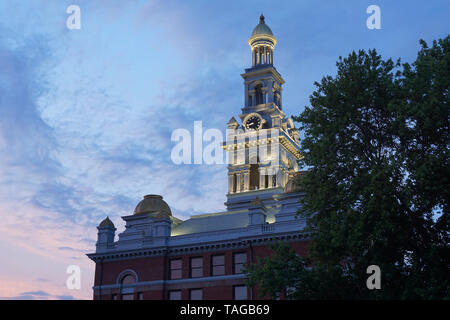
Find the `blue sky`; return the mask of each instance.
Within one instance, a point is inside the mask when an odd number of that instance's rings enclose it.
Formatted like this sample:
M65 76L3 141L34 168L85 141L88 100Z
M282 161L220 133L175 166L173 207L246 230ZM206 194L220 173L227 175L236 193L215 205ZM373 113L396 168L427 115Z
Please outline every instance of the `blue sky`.
M223 211L227 185L225 165L174 165L170 159L172 131L178 128L193 130L193 121L202 120L204 128L225 129L226 121L239 114L243 102L243 81L240 75L250 64L251 55L247 41L262 12L278 40L273 62L286 81L283 92L284 112L289 115L301 113L314 89L313 83L326 75L335 73L335 61L353 50L376 48L383 57L413 61L419 48L420 37L428 42L448 35L450 6L448 1L242 1L138 1L30 0L24 1L2 0L0 6L0 249L5 258L0 265L0 298L54 299L91 298L94 265L84 255L95 250L96 226L107 214L122 231L121 216L130 214L144 194L162 194L176 216L185 220L192 214ZM82 272L82 290L67 290L65 269L72 264L80 265ZM368 30L366 9L371 3L381 7L381 30ZM81 30L66 29L67 8L72 3L81 8Z

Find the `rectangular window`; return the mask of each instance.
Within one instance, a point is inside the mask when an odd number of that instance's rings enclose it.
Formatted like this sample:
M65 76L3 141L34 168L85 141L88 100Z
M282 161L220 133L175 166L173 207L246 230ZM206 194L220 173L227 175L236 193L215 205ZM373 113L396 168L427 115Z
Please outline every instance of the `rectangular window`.
M112 300L117 300L117 294L113 294L112 296Z
M181 259L177 259L175 260L171 260L170 263L170 279L181 279L182 277L182 261Z
M203 300L203 290L201 289L190 289L190 300Z
M137 299L139 300L143 300L143 293L141 292L140 291L137 295Z
M134 300L134 294L122 294L122 300Z
M212 259L211 268L212 266L212 268L211 272L212 276L224 275L225 273L225 259L224 255L213 255L211 259Z
M236 274L242 273L242 266L247 263L247 254L245 253L235 253L233 256L233 272Z
M236 300L246 300L248 299L247 294L247 287L245 286L239 285L241 286L234 286L233 289L233 299Z
M169 291L168 299L171 300L181 300L181 290L172 290L174 291Z
M190 272L191 278L202 277L203 277L203 257L196 257L190 259Z

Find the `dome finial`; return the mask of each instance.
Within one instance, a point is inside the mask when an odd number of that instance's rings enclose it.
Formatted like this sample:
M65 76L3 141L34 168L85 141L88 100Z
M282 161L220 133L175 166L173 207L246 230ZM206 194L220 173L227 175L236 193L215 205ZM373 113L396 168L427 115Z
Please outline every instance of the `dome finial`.
M99 225L98 227L103 228L114 228L114 224L113 223L109 218L109 216L107 216Z
M266 23L265 22L265 18L263 14L261 14L260 17L260 24Z

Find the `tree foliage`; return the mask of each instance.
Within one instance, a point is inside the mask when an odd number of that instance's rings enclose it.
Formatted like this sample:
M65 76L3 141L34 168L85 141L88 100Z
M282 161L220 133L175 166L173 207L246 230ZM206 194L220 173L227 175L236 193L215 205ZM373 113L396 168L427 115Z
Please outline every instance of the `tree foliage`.
M434 299L449 297L450 260L449 241L449 137L450 37L434 42L430 48L423 40L416 60L412 65L391 59L383 60L376 50L353 52L347 57L338 59L336 76L327 76L315 83L316 89L310 97L310 105L296 119L304 133L301 146L304 157L301 164L309 170L300 183L305 193L299 214L308 217L308 227L313 233L308 259L314 267L305 273L305 261L294 257L288 249L275 248L276 254L251 269L249 275L253 282L272 294L282 288L265 279L283 263L289 265L291 258L299 268L281 272L276 281L285 286L296 287L295 293L290 297L319 299L324 298ZM382 275L381 290L368 290L366 286L368 265L379 265ZM322 291L323 286L331 289Z

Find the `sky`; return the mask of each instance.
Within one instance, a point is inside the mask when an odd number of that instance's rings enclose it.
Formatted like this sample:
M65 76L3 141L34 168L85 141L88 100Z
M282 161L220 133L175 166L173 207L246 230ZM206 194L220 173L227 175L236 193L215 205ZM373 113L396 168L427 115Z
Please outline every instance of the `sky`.
M352 0L308 1L270 1L156 0L152 1L124 0L1 0L0 5L0 253L0 299L91 299L95 265L85 255L95 251L97 224L108 215L121 233L124 225L120 217L130 214L145 194L161 194L177 218L187 219L190 215L223 211L227 188L226 165L173 164L170 157L172 148L171 134L175 129L184 128L192 132L195 121L201 121L204 129L213 128L224 130L229 119L239 114L244 102L242 72L251 65L251 52L247 41L262 12L278 41L274 56L274 65L286 81L283 91L283 111L288 115L298 115L308 104L316 81L327 75L335 75L337 59L355 50L375 48L385 58L401 59L405 62L414 62L421 38L429 43L450 33L450 2L445 0L413 1ZM381 12L381 29L367 29L368 5L379 5ZM69 289L66 284L69 265L78 265L81 271L81 289ZM66 22L70 15L65 10L71 5L78 5L81 13L81 29L67 29Z

